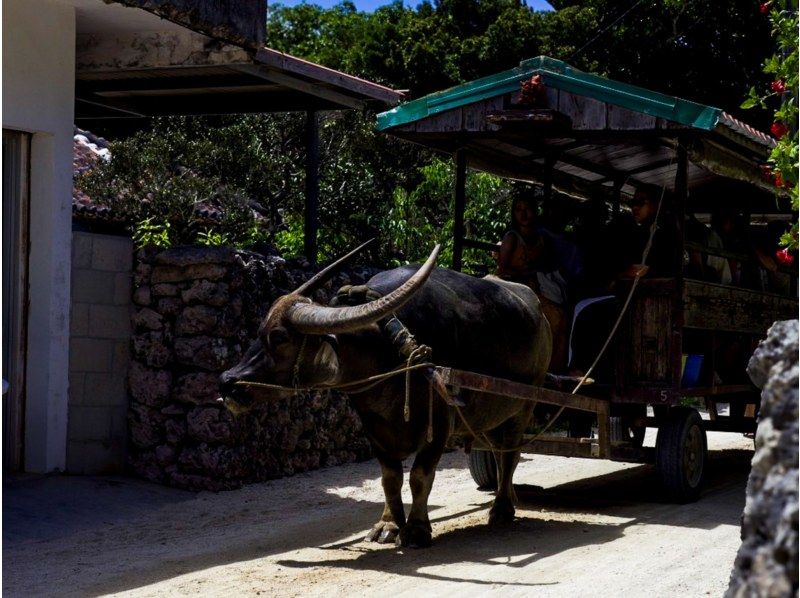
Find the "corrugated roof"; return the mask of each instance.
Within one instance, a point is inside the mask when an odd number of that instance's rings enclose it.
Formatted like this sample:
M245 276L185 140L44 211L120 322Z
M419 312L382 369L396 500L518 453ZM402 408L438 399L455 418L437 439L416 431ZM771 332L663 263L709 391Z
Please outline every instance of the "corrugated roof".
M518 91L521 83L535 75L540 75L547 86L667 120L671 122L706 131L712 131L721 126L767 147L774 147L774 139L738 121L718 108L682 99L578 70L562 61L543 56L522 61L518 67L419 98L378 115L377 128L382 131L423 119L429 116L508 93Z

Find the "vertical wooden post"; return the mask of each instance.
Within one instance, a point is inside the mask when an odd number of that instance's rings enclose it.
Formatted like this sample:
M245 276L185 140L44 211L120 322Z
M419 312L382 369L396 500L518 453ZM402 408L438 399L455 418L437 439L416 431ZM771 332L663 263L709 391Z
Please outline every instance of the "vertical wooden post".
M306 127L305 132L306 140L306 165L304 231L304 252L306 257L314 266L317 262L318 254L317 240L318 230L319 182L319 134L318 117L316 111L306 111Z
M688 156L685 143L682 139L679 139L676 149L676 159L677 165L675 181L674 208L674 220L676 248L675 261L676 259L676 274L682 278L683 268L684 242L684 231L685 225L686 203L688 196Z
M674 291L672 343L671 349L673 389L679 392L682 372L682 342L683 320L683 291L684 287L683 264L684 253L686 204L688 197L688 155L686 147L686 139L678 137L676 149L676 157L677 165L674 189L673 217L675 253L674 259L675 277L676 282Z
M554 167L558 160L557 155L549 155L545 157L545 167L543 173L543 201L548 204L552 199L552 191L553 183Z
M558 160L558 156L554 154L545 155L545 161L542 180L542 201L539 207L545 219L549 220L554 209L553 192L554 167Z
M464 219L466 199L466 171L467 169L466 152L463 148L456 151L454 158L455 160L455 189L454 212L454 230L453 261L452 268L456 271L461 271L463 262Z
M625 181L624 177L619 177L614 180L613 184L612 211L612 216L615 221L619 218L621 210L621 191Z

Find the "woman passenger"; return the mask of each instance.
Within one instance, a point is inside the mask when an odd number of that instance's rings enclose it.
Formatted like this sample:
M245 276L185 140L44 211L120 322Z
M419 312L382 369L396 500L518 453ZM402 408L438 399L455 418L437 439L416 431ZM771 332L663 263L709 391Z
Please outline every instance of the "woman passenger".
M502 278L525 284L535 291L540 300L544 314L550 324L553 335L553 350L550 367L552 372L561 372L565 369L567 359L568 293L569 281L579 269L577 250L572 244L536 224L536 205L532 198L518 198L513 205L511 226L500 244L497 275Z

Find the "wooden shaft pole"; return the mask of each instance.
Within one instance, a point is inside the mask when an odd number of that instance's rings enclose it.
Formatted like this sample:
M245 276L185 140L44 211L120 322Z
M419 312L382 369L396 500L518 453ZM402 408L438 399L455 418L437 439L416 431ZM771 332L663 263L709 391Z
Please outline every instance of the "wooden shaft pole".
M319 130L318 117L316 111L307 111L306 116L306 127L305 132L306 140L306 171L305 192L306 190L304 221L304 251L306 258L315 266L318 258L318 249L317 240L319 223L318 219L319 193Z
M454 218L454 237L453 260L452 268L457 271L461 271L463 263L464 232L464 219L466 199L466 181L467 167L466 153L464 149L458 149L455 154L455 185Z

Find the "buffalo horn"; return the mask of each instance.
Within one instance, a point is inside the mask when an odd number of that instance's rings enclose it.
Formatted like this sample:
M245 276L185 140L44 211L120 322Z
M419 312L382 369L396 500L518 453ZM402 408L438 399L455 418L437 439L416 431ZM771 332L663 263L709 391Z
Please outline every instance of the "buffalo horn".
M434 268L441 246L437 244L426 261L413 276L392 292L378 299L362 305L346 307L329 307L306 303L296 303L288 312L289 321L298 332L308 334L330 334L350 332L366 326L383 318L397 310L411 298L415 292L421 288Z
M295 294L308 296L320 287L341 268L356 255L376 240L373 238L362 244L334 262L319 272L293 292Z

